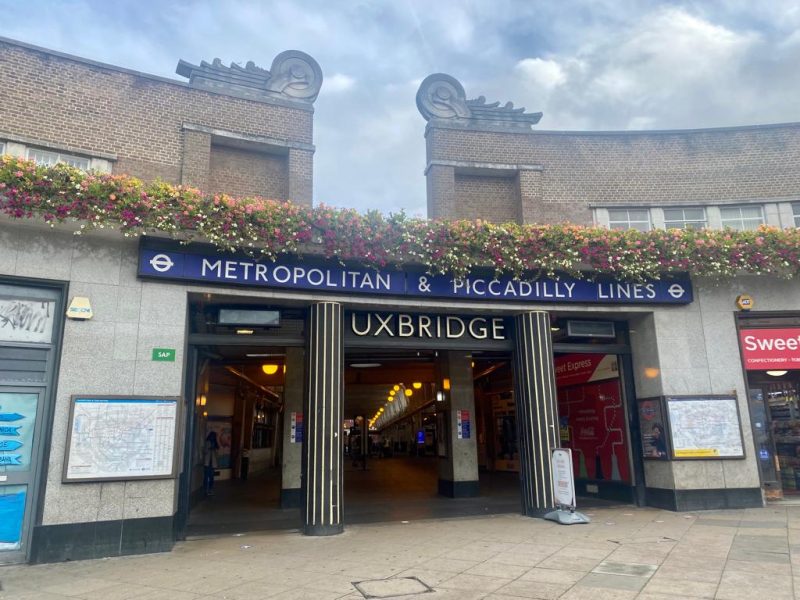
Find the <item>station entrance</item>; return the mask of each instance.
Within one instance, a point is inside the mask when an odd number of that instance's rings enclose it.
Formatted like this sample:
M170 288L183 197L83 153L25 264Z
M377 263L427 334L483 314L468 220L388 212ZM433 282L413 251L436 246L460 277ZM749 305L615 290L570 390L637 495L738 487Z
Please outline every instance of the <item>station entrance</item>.
M513 340L515 321L504 317L436 316L343 312L340 331L320 331L314 311L302 306L265 306L257 301L199 295L192 304L186 389L193 402L188 406L178 524L186 536L305 526L313 509L346 523L408 520L499 513L520 513L521 502L524 514L537 514L524 500L547 495L550 483L543 473L525 476L526 464L544 465L539 447L562 445L574 449L578 491L584 498L637 502L636 487L642 480L640 462L632 453L630 359L623 322L611 339L587 338L567 331L566 322L548 320L547 340ZM532 357L520 353L543 343L553 344L550 365L555 383L548 420L531 412L531 399L544 393L533 374ZM431 336L404 335L412 321Z

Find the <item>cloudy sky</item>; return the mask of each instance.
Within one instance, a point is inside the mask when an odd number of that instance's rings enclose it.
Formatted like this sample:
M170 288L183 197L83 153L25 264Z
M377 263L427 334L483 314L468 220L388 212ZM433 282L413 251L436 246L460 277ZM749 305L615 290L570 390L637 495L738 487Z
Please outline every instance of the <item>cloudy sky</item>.
M670 129L800 121L800 4L796 0L664 2L621 0L551 1L517 0L376 0L212 1L124 0L108 1L0 0L0 35L108 63L173 78L178 58L194 63L218 57L227 63L253 61L267 69L278 51L298 48L317 58L326 77L315 110L315 202L425 216L424 123L413 101L420 81L431 72L446 72L461 80L469 98L481 95L545 113L538 129Z

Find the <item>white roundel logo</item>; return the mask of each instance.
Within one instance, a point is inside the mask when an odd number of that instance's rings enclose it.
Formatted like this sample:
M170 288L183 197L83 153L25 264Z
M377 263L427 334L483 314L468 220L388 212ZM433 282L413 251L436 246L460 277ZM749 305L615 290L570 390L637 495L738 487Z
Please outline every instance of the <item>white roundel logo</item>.
M163 273L168 271L175 265L171 258L167 255L162 253L154 256L149 262L153 269L159 273Z
M670 286L667 291L674 298L678 299L684 296L685 292L684 287L679 284L675 283Z

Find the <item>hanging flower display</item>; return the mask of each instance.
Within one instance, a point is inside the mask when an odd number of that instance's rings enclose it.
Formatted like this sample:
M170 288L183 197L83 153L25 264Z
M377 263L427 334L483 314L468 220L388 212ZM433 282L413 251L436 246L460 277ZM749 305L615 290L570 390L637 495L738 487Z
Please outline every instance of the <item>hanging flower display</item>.
M496 224L483 221L455 221L414 219L402 213L385 216L376 211L364 213L326 206L306 207L283 201L204 194L199 189L157 181L147 184L131 176L88 173L64 164L47 167L8 155L0 157L0 212L17 219L40 219L52 225L70 221L80 223L78 234L95 228L115 228L126 236L161 234L183 241L206 241L225 251L240 251L274 260L280 254L313 254L380 267L408 264L424 265L430 272L463 275L476 266L518 276L533 272L555 277L561 273L582 278L604 273L621 280L658 279L662 274L679 272L701 277L729 277L741 272L789 278L800 275L800 230L762 227L756 231L710 230L684 230L622 231L572 225L538 225Z

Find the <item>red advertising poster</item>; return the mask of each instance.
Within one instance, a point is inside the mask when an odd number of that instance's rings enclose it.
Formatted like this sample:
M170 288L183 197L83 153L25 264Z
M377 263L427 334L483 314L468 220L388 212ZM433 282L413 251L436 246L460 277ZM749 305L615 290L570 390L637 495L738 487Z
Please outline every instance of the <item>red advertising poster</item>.
M746 370L796 369L800 369L800 328L782 328L778 329L743 329L739 332L742 351Z
M631 481L625 425L625 415L619 383L616 355L595 355L574 354L556 357L561 445L572 449L575 478L627 482ZM565 373L559 376L558 369L561 364L574 365L571 370L564 369ZM562 385L565 380L572 385Z

